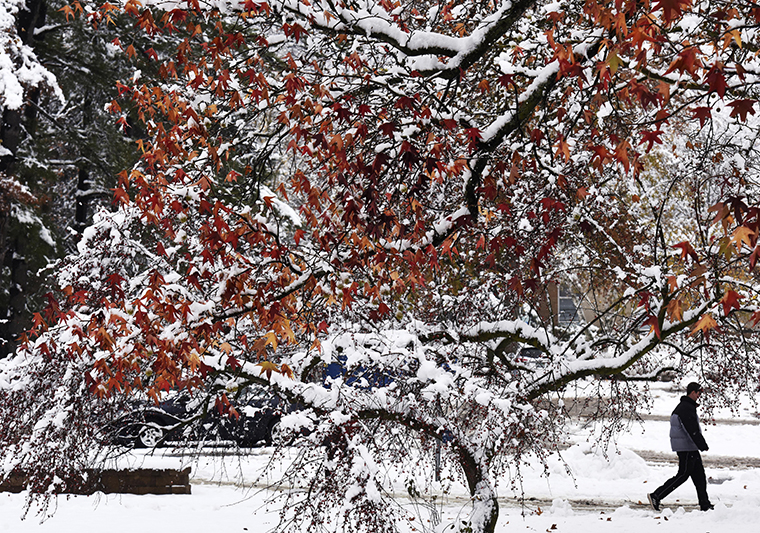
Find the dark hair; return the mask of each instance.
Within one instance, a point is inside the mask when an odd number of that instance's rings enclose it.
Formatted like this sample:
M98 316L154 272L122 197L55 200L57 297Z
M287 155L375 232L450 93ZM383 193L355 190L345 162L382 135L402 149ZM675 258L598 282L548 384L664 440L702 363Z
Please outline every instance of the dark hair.
M702 386L699 383L695 382L690 382L687 386L687 395L690 394L695 391L702 392L703 390Z

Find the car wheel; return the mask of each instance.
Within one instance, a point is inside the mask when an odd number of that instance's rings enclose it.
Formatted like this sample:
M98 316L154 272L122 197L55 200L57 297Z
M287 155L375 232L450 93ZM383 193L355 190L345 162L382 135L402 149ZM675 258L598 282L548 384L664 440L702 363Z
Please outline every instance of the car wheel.
M136 443L138 447L147 448L154 448L160 443L164 436L164 431L162 428L155 426L144 426L139 432L137 436Z
M292 444L293 439L291 434L283 428L279 419L271 423L268 429L266 441L268 445L277 447L286 446Z

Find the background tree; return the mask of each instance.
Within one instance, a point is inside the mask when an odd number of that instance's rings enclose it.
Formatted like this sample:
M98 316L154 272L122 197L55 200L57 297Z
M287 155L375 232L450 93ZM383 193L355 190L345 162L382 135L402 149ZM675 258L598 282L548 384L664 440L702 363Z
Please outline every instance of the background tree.
M0 105L2 120L0 127L0 179L2 183L0 190L0 256L2 260L0 278L0 356L9 352L8 341L32 324L21 318L26 306L26 287L29 282L26 254L41 243L44 249L53 244L46 229L31 207L39 202L33 190L13 175L12 166L23 137L23 118L30 113L25 103L28 94L37 95L42 87L57 87L53 75L40 64L30 45L35 27L44 24L45 2L30 2L29 7L23 2L8 0L0 4L3 14L0 23L0 58L3 63L0 67L3 83ZM24 234L27 226L38 227L33 238L27 239Z
M756 312L754 183L752 161L755 101L753 40L760 14L753 6L687 2L619 2L392 3L244 2L210 8L180 5L164 13L129 1L124 8L156 43L171 35L178 43L171 55L144 49L162 79L124 79L118 88L145 128L141 162L120 176L115 213L101 212L57 272L61 295L39 314L16 358L4 364L2 418L4 466L36 472L30 488L44 491L58 475L60 489L108 449L83 451L120 397L185 389L208 396L208 405L235 417L230 397L255 382L308 409L284 420L285 427L310 430L288 475L306 480L308 499L288 492L282 527L321 527L331 515L335 529L392 530L405 512L387 505L396 465L402 465L411 487L426 489L436 469L433 450L440 449L442 465L469 488L473 506L463 528L493 532L498 519L496 480L506 474L518 481L520 461L529 454L543 457L563 441L565 413L557 399L567 386L592 376L610 432L647 399L625 392L630 380L650 379L667 366L693 372L722 390L729 377L747 391L757 386L752 318ZM545 311L547 286L566 277L592 294L597 305L585 323L561 329ZM324 379L324 367L338 361L346 371L344 377ZM114 9L106 4L91 17L101 26ZM108 106L124 124L125 99ZM520 347L537 347L540 357L524 358ZM19 411L35 423L18 425Z
M4 267L0 284L0 315L4 320L0 327L1 355L12 353L18 335L31 326L32 312L42 307L45 294L51 289L43 268L76 248L76 242L98 208L110 206L117 173L135 163L139 153L134 142L143 134L136 117L126 113L123 124L116 124L105 106L117 95L116 81L151 74L147 55L129 57L123 53L121 41L145 50L144 42L150 39L124 15L114 12L100 26L94 27L89 17L79 17L83 7L68 8L67 3L54 0L34 0L8 11L8 18L29 61L38 61L37 68L48 77L28 74L28 65L8 74L8 80L19 80L25 91L14 93L6 87L6 101L15 103L4 107L3 146L7 149L2 158L2 171L25 187L36 199L35 204L9 203L3 219L2 247ZM53 90L45 90L44 80ZM151 43L158 50L162 43Z

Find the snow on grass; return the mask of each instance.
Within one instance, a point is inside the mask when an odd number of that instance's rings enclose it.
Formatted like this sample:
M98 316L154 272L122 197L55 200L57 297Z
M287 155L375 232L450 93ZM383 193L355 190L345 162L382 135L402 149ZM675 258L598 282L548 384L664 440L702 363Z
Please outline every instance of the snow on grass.
M708 491L716 509L705 514L696 509L696 493L689 481L664 500L661 513L644 506L646 495L676 472L675 464L646 462L641 456L649 452L670 455L666 420L645 420L620 437L617 448L604 453L587 442L588 433L579 429L574 436L576 443L561 453L565 463L555 456L550 459L548 477L537 463L524 468L524 502L503 483L497 487L501 500L498 533L521 531L545 531L597 533L638 533L652 529L664 533L692 533L754 531L757 526L757 510L760 505L760 469L751 467L706 467L709 480ZM59 497L54 516L44 521L31 514L22 522L24 494L0 493L0 532L111 533L134 532L188 533L214 531L264 533L276 529L278 517L276 505L267 503L268 492L261 487L276 479L282 466L268 471L267 478L253 486L253 482L268 464L272 449L258 448L245 455L218 456L219 451L196 458L167 450L154 453L136 452L120 459L120 467L173 468L192 467L192 495L110 495ZM742 423L707 425L703 428L710 450L704 454L706 460L727 456L760 459L756 443L760 428L751 412L747 411ZM468 514L468 501L463 487L455 486L443 504L440 523L429 531L449 532L460 517ZM655 387L653 414L668 415L681 395L677 386L666 384ZM431 517L423 512L419 518L424 522ZM237 481L246 480L242 488Z

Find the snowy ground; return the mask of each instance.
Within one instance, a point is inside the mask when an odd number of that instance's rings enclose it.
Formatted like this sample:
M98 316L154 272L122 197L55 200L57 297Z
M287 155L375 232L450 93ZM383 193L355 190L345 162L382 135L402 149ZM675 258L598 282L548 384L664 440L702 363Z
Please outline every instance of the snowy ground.
M681 394L671 390L672 384L657 385L651 419L620 437L617 451L606 458L586 444L582 432L577 435L577 444L564 452L564 458L573 471L574 479L568 475L560 462L553 463L548 478L540 476L540 469L526 473L524 488L528 499L523 506L509 494L501 500L498 533L518 531L545 531L597 533L637 533L652 529L664 533L715 533L757 531L760 502L760 450L757 445L760 425L752 407L743 408L736 419L725 413L715 413L716 425L704 425L703 430L710 449L704 456L709 480L708 490L716 509L708 513L697 511L694 487L689 481L666 499L661 512L655 512L645 505L646 495L677 471L669 449L667 417ZM231 458L224 462L210 456L193 463L192 494L155 496L111 495L77 496L59 499L53 517L42 522L35 515L21 520L24 494L0 494L0 533L51 532L59 533L132 532L190 533L217 530L227 533L247 531L265 533L277 525L277 509L266 506L266 491L239 488L232 480L239 474L252 480L268 460L270 449L257 449L250 456ZM134 466L172 468L181 466L186 460L172 453L160 455L135 455L129 459ZM463 493L452 495L443 508L438 532L449 531L459 512L466 512L467 501ZM422 518L430 517L423 509Z

